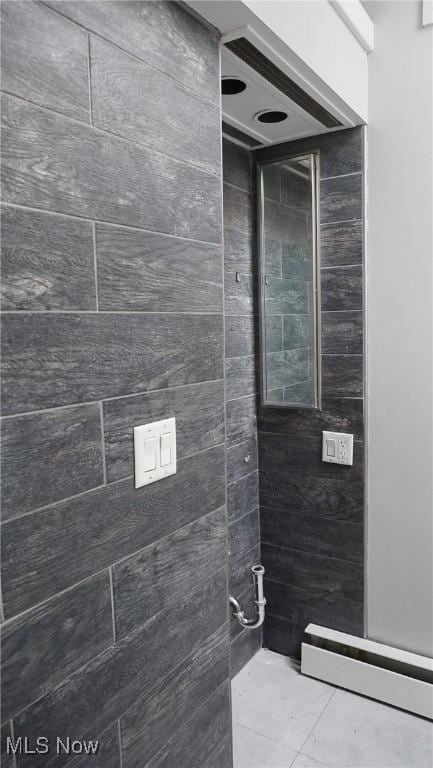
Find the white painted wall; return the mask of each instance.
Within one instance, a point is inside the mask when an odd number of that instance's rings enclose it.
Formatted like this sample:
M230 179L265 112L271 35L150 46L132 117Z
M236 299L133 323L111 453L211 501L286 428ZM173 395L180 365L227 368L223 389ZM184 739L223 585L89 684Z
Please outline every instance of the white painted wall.
M363 3L375 24L375 48L369 59L368 198L368 276L367 280L369 441L368 446L368 545L367 550L368 634L370 638L424 655L433 655L433 638L432 421L432 283L433 239L432 225L433 61L433 27L421 27L421 4L410 0L400 2L384 1Z

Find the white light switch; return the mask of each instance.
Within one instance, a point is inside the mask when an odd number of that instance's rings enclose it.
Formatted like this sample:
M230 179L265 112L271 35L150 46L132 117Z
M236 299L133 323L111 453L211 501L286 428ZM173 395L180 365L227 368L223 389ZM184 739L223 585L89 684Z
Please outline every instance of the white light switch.
M134 427L135 488L138 488L176 473L176 429L175 418L169 418L153 423Z
M323 431L322 454L322 461L332 463L336 463L346 465L353 465L353 434L338 433Z

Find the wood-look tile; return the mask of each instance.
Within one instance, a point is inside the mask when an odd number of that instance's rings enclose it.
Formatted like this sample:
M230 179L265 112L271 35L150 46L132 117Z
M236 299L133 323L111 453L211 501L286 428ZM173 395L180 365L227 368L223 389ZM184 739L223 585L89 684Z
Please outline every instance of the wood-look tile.
M295 349L266 354L266 373L267 387L271 390L291 385L299 382L303 382L309 378L309 353L308 348L304 349Z
M160 70L215 103L219 103L219 61L217 36L183 8L174 3L156 2L141 4L131 1L107 4L104 0L94 0L90 3L85 0L52 0L46 4L62 14Z
M225 589L226 574L224 570L217 573L192 596L173 607L168 615L163 609L137 631L104 651L47 694L25 710L14 720L16 737L25 735L32 739L42 733L55 742L57 737L64 739L71 734L79 734L81 738L89 738L102 731L141 697L150 695L155 686L159 685L163 676L168 674L185 658L198 650L209 636L227 620L227 603ZM65 765L67 755L51 755L37 755L34 759L35 768ZM22 767L25 755L18 759L18 768Z
M257 362L254 356L246 357L226 358L225 372L226 398L229 401L238 398L254 394L257 388Z
M2 7L2 86L3 90L33 102L86 122L90 122L88 74L88 43L86 33L43 5L32 2L3 2Z
M311 347L313 343L313 314L293 314L283 316L283 349L287 350Z
M258 507L258 502L259 480L257 471L253 471L236 482L228 485L227 490L227 500L228 516L229 522L234 522L245 514Z
M262 505L260 513L260 529L262 541L276 546L287 547L313 554L317 554L362 563L364 559L363 532L363 525L359 523L343 522L331 517L309 515L295 511L281 510L277 508L267 508Z
M224 279L224 296L225 314L230 315L247 315L251 316L257 313L258 308L257 303L257 296L256 277L251 275L241 273L238 281L235 272L225 272Z
M363 599L363 568L361 564L275 546L262 542L261 551L262 562L265 568L267 580L276 581L286 585L290 585L302 591L304 600L311 599L316 601L340 598L361 603Z
M10 748L12 736L12 733L9 721L8 723L1 727L1 741L0 750L1 764L2 768L15 768L15 763L14 759L13 754Z
M267 353L275 352L279 352L283 350L283 315L271 315L265 317L265 345Z
M142 624L163 607L167 612L174 603L178 604L184 597L193 592L215 572L226 565L228 544L227 539L225 506L216 511L204 516L115 565L112 570L116 629L116 638L126 637L137 626Z
M363 278L361 265L345 267L329 268L321 270L321 306L322 312L328 311L359 310L363 310Z
M210 697L179 729L156 755L146 764L146 768L171 768L175 766L188 766L188 768L226 768L232 764L231 716L230 707L230 685L228 681L214 692Z
M310 407L314 402L314 393L313 382L311 378L310 378L302 382L285 386L283 390L283 400L286 404ZM310 362L309 363L309 375L311 375L311 353L309 349Z
M252 195L228 184L223 183L223 204L224 226L231 230L234 230L248 234L253 232L254 220L254 212L252 199Z
M243 315L237 316L225 315L225 354L227 358L254 355L258 352L258 329L256 319L252 316Z
M13 310L96 310L96 296L92 231L90 222L76 220L4 206L2 210L2 276L1 289L2 311Z
M291 434L306 436L320 436L323 430L332 431L348 432L354 434L354 439L360 441L363 437L363 400L346 398L327 398L322 400L321 408L307 411L303 409L283 410L264 407L259 408L258 417L258 426L260 431L265 432Z
M258 509L248 513L229 525L229 546L230 558L236 560L250 550L260 542L260 534Z
M352 477L346 480L331 476L326 477L314 474L276 470L262 468L260 475L260 497L261 505L290 512L298 512L317 516L324 515L328 518L362 524L364 519L364 508L363 477L356 480Z
M226 434L228 443L238 443L251 435L255 435L257 431L257 416L256 395L244 397L227 402L226 409Z
M281 202L290 207L299 209L303 212L308 211L311 207L311 182L310 177L302 178L289 171L282 169L281 178ZM310 173L307 169L306 174Z
M149 760L167 743L169 736L177 731L182 726L186 713L190 714L199 708L228 676L228 649L226 624L223 624L203 642L201 646L163 679L150 696L138 700L121 720L123 763L124 768L141 768L144 762Z
M50 314L31 316L6 315L3 320L3 394L5 414L27 411L135 393L177 385L222 378L223 362L222 318L215 315L137 314L106 313L84 314Z
M231 644L231 674L232 678L241 670L260 649L262 645L262 637L261 628L253 630L244 630L235 638Z
M273 616L268 611L267 613L263 628L263 647L280 654L300 659L301 651L301 644L304 639L304 625L295 624L280 617Z
M326 463L322 461L322 436L320 432L313 436L306 436L299 434L274 434L261 432L259 436L260 462L261 470L274 472L287 473L288 469L307 475L313 475L327 477L333 477L337 480L356 481L363 477L363 443L354 442L353 461L353 466Z
M237 187L249 193L252 193L253 181L252 156L250 152L225 138L223 138L222 146L223 168L223 181Z
M121 763L120 752L119 731L118 722L116 721L103 732L97 739L99 745L97 753L91 757L91 768L122 768ZM69 761L68 768L90 768L89 763L89 756L87 755L84 757L79 757L75 760Z
M235 482L244 476L251 473L257 469L257 440L256 436L251 436L247 440L242 442L237 445L229 446L227 450L227 481L229 484Z
M306 237L298 238L298 242L283 244L282 249L282 277L287 279L296 280L307 281L312 279L313 259L313 249L312 244Z
M157 391L146 394L114 399L103 402L105 449L107 477L109 482L134 474L133 439L133 427L170 417L176 417L176 446L178 459L224 442L224 381L217 381Z
M341 266L356 264L362 264L363 260L363 224L362 220L330 224L322 224L320 228L320 261L322 267Z
M10 718L50 690L114 642L109 573L106 571L73 588L6 623L2 629L2 715L4 719Z
M241 272L247 274L257 273L258 269L258 263L257 250L255 242L255 236L253 232L248 233L240 232L236 229L230 229L224 222L224 269L229 272Z
M158 153L50 112L5 95L2 114L3 122L3 201L7 202L152 230L217 243L221 241L220 180L214 176Z
M325 397L340 397L357 398L363 396L363 355L342 354L329 355L322 355L322 391Z
M363 311L342 311L340 312L323 312L321 316L321 330L322 334L321 347L323 354L362 354L363 350Z
M281 278L282 276L282 261L283 247L281 241L275 239L266 235L265 234L264 243L264 251L263 256L264 260L263 271L267 278L271 276ZM271 229L269 233L273 233Z
M264 197L269 200L280 203L281 201L281 183L282 169L279 164L270 164L262 166L262 172Z
M281 616L296 624L306 627L309 622L317 623L340 631L362 636L363 628L363 606L362 601L353 601L342 595L332 587L322 586L317 589L309 584L301 585L284 585L268 579L265 584L265 592L267 600L267 608L271 615Z
M3 551L2 568L3 598L7 618L47 598L131 554L225 504L224 471L224 447L216 447L183 461L178 462L177 473L162 482L135 490L132 478L105 487L47 509L4 524L2 536Z
M254 579L251 568L260 562L260 543L256 543L253 548L245 552L237 559L230 558L229 567L229 577L230 593L236 597L241 594L250 593L252 588L254 591Z
M308 312L308 283L298 280L290 280L270 277L266 286L265 293L265 307L267 315L296 314Z
M2 520L18 516L33 509L49 504L103 484L103 469L100 414L98 403L76 407L7 418L2 420L2 436L1 453L3 474L2 491Z
M99 310L164 312L222 312L222 259L220 247L136 230L96 224L96 247L98 271Z
M321 181L320 190L320 217L322 223L338 222L356 219L361 219L363 214L363 186L361 173L356 173L352 175L325 179Z
M90 37L90 48L93 124L97 127L113 132L139 144L143 144L153 149L193 164L209 172L220 174L220 139L221 123L219 107L208 103L156 69L147 65L114 46L95 37Z

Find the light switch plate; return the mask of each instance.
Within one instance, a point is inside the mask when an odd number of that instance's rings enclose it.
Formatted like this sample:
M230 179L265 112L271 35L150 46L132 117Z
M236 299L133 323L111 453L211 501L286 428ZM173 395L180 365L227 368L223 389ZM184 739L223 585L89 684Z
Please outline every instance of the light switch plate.
M168 418L160 421L134 427L134 452L135 474L135 489L157 481L176 473L176 425L175 418Z
M322 452L322 461L325 462L347 465L353 465L353 435L345 433L338 433L323 431Z

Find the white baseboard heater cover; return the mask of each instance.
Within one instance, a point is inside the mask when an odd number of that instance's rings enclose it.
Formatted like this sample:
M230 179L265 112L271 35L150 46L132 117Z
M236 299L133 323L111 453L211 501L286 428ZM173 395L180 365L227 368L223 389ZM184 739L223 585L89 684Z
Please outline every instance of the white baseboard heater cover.
M400 708L433 720L433 660L425 657L310 623L305 630L310 642L302 642L301 670L303 674L319 679L334 685Z

